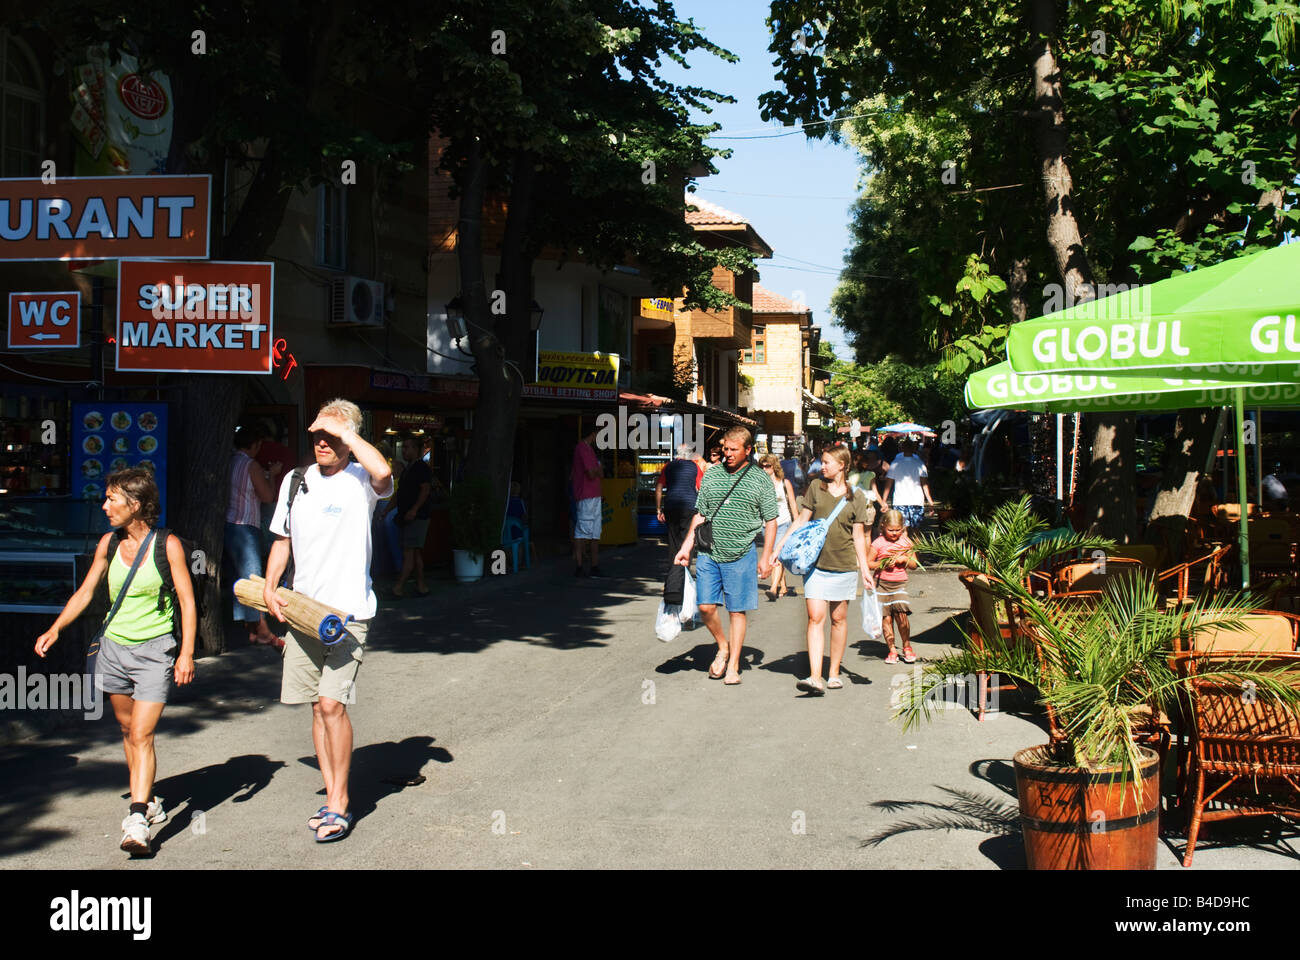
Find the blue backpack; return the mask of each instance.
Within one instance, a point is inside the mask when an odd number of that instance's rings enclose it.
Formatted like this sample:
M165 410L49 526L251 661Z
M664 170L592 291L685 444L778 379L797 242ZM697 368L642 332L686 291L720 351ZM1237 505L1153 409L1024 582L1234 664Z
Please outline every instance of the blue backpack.
M789 571L800 576L805 576L814 568L823 548L830 526L847 503L849 498L841 499L832 514L825 518L809 522L789 536L782 548L779 558ZM856 496L856 488L851 488L850 498Z

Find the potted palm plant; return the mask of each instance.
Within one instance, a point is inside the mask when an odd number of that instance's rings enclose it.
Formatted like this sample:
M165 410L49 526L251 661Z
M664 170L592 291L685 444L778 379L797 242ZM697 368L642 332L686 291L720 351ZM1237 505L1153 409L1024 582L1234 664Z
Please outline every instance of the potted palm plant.
M989 520L967 521L960 535L918 539L918 549L983 573L991 590L1013 610L1017 628L1010 642L997 633L933 663L903 689L898 714L906 729L931 715L952 677L979 673L1000 674L1036 689L1049 718L1050 742L1018 751L1014 761L1027 860L1031 869L1154 868L1158 840L1159 760L1157 753L1141 744L1142 733L1158 729L1160 717L1174 714L1186 683L1170 663L1178 640L1208 629L1239 629L1249 604L1242 595L1200 596L1192 603L1165 613L1153 581L1139 579L1119 580L1087 605L1061 605L1035 594L1024 584L1027 571L1070 542L1085 549L1105 545L1093 538L1070 535L1028 544L1046 525L1032 516L1027 499L999 508ZM1244 657L1219 664L1224 679L1251 680L1262 695L1295 704L1300 695L1279 669L1267 669Z
M500 544L504 506L495 502L490 485L485 479L476 477L463 480L453 488L450 498L450 532L455 575L459 583L474 582L482 578L485 557Z

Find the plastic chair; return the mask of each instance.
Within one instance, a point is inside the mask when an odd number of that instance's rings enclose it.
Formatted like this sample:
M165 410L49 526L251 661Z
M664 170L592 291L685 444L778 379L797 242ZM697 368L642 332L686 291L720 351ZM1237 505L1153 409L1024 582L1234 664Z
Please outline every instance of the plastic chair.
M502 541L504 546L508 546L511 551L514 572L519 572L520 566L519 547L523 547L524 568L530 568L530 542L529 527L517 517L507 517L503 528Z

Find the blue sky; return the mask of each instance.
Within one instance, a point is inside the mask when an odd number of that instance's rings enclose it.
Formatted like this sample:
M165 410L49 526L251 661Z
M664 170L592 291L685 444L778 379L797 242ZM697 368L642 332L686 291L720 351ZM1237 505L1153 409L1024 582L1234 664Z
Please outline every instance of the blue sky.
M773 259L759 261L760 282L768 290L806 302L813 310L813 319L843 358L849 354L842 334L833 323L828 306L849 240L849 209L856 192L859 173L855 154L845 145L832 145L828 140L809 141L802 132L759 119L758 95L777 86L765 20L769 6L759 0L680 0L675 5L679 18L692 19L708 39L740 57L733 65L698 50L691 58L692 69L685 72L667 60L662 71L665 78L731 94L738 103L719 105L707 119L722 125L716 136L764 138L710 141L734 149L731 159L716 161L720 174L700 179L696 195L746 217L774 251Z

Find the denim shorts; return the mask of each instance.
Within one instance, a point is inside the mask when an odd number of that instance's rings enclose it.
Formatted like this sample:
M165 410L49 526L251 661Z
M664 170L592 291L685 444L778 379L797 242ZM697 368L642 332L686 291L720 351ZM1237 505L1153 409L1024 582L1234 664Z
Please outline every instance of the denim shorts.
M260 528L226 521L225 526L225 550L233 576L231 582L232 594L234 580L263 575L262 550L262 534ZM262 616L258 610L243 605L236 600L233 605L233 620L243 622L255 622Z
M915 529L919 526L924 516L925 509L924 505L896 505L896 509L901 513L908 528Z
M707 553L699 553L696 563L696 578L697 604L722 604L730 612L740 612L758 609L757 549L752 543L749 550L737 560L730 562L717 562Z

